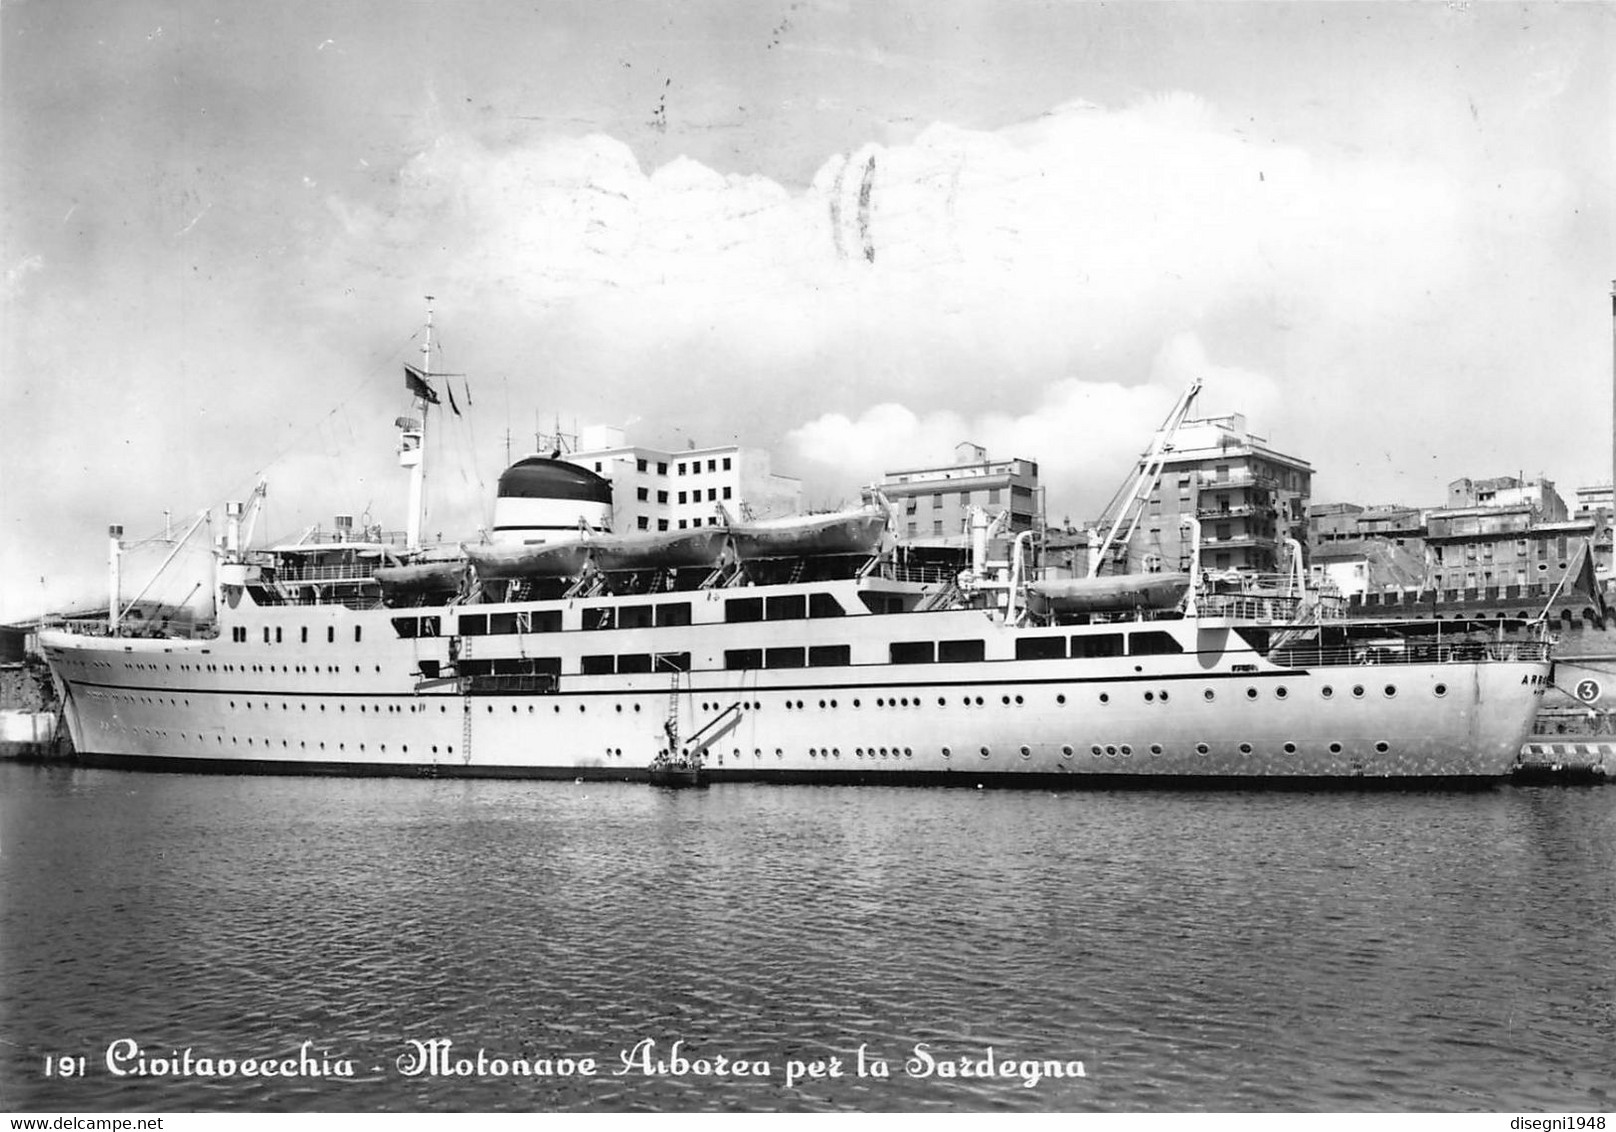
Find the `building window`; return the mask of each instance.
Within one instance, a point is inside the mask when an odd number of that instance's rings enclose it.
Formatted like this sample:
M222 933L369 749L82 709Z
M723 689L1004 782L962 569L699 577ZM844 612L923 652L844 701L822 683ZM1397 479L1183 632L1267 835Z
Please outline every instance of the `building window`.
M707 497L708 501L716 501L717 497L717 492L715 488L709 488L707 491Z
M686 465L683 461L677 464L677 475L686 475Z
M933 509L941 509L943 505L943 498L942 493L938 492L933 494L932 499L932 503Z
M668 466L666 462L657 462L657 474L665 476L667 473Z
M642 487L637 489L637 499L640 501L649 501L649 489Z
M656 500L658 504L667 505L669 498L669 492L659 490L657 493L657 498Z
M687 503L687 492L681 490L678 494L678 503L683 504Z
M731 458L725 457L722 462L722 466L725 471L731 470Z
M643 530L649 530L649 525L650 519L646 516L639 516L637 520L638 529Z
M667 531L669 528L669 520L664 518L662 519L658 519L658 524L657 529L660 531Z
M722 497L727 500L732 498L732 489L729 485L722 488Z
M637 471L643 473L648 471L648 461L642 458L637 460Z
M707 462L707 469L709 472L713 472L717 470L717 464L715 459L709 459Z
M942 520L934 520L933 525L933 536L943 536L943 524Z

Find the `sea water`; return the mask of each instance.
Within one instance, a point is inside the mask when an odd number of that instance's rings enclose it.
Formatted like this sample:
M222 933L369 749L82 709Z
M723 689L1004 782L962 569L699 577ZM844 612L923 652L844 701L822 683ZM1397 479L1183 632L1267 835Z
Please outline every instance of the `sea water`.
M197 776L0 764L0 1106L14 1111L887 1110L1610 1110L1616 1099L1616 789L1507 787L1481 792L1040 791L739 785L680 791L602 783Z

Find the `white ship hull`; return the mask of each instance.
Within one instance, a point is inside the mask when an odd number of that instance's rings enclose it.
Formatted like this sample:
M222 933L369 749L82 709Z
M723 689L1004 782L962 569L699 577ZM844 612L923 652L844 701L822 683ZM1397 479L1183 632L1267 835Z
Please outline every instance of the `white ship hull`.
M979 609L877 614L859 603L868 584L850 580L813 587L844 612L820 619L734 621L724 610L728 602L805 599L805 586L777 586L661 595L690 623L661 625L646 596L434 608L353 610L333 605L242 606L230 612L214 640L119 639L45 632L40 639L62 695L73 747L85 762L158 769L234 772L563 777L644 780L673 716L679 736L701 736L706 775L713 779L1039 785L1140 781L1491 781L1509 774L1529 733L1550 672L1540 649L1502 645L1477 658L1281 665L1254 651L1229 621L1184 619L1073 627L1015 628ZM1124 655L1078 656L1081 640L1130 636ZM1029 660L1027 638L1040 638L1063 655ZM655 656L687 671L624 671ZM1134 654L1133 633L1160 649ZM639 627L588 628L642 617ZM903 662L930 646L929 663Z

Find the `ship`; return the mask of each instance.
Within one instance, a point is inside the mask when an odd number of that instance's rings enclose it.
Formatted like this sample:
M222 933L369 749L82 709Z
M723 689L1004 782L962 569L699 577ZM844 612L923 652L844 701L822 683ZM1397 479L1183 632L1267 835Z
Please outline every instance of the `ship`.
M909 555L879 495L837 512L754 521L720 512L700 531L612 533L610 481L553 453L520 459L500 477L489 541L423 549L418 526L430 373L407 367L418 417L400 418L402 462L412 471L410 525L402 546L350 526L260 550L247 550L241 504L231 504L218 550L216 621L209 632L188 637L59 630L40 634L76 759L90 765L166 771L555 778L693 785L724 781L1049 787L1120 785L1488 785L1510 774L1551 678L1549 638L1526 627L1460 619L1352 620L1300 587L1213 584L1197 573L1054 578L1039 560L1036 531L1000 537L1004 518L974 511L958 563Z

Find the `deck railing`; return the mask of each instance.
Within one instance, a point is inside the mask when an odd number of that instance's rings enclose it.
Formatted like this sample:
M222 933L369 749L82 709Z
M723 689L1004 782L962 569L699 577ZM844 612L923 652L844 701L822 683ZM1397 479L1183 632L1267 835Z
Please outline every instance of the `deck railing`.
M1339 645L1302 645L1277 647L1269 655L1269 659L1279 665L1298 668L1358 665L1394 665L1540 661L1548 659L1550 644L1537 641L1501 642L1465 641L1450 643L1422 642L1402 642L1383 644L1356 642Z

